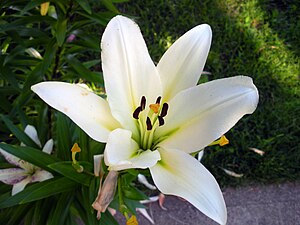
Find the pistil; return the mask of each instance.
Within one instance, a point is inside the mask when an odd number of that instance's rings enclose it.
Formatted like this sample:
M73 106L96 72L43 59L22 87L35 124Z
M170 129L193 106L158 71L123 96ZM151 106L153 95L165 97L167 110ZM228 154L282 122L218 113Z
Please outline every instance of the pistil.
M146 116L143 113L146 107L146 97L142 96L140 104L134 111L133 114L133 119L134 117L137 121L138 120L140 135L140 147L145 150L150 149L153 147L153 143L154 133L157 127L165 124L164 118L167 114L169 106L167 103L160 104L161 98L162 100L161 96L159 96L154 104L149 104L149 110Z

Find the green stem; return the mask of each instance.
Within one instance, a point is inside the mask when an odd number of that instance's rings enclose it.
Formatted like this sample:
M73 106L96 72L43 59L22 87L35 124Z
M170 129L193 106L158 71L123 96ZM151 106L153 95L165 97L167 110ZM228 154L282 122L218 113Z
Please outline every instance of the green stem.
M129 218L126 205L125 204L123 198L121 186L121 176L119 176L118 179L118 191L119 205L119 209L121 213L125 216L126 220L130 219Z

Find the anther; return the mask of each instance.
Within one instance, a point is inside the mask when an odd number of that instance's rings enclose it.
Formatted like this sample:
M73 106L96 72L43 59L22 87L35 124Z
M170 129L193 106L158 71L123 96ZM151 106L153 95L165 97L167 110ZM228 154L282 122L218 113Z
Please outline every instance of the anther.
M139 115L142 110L142 107L140 106L138 107L137 107L133 113L133 118L138 119L139 119Z
M150 130L152 130L152 126L151 121L149 117L147 117L146 123L148 132Z
M167 103L164 103L162 108L160 116L163 117L164 117L168 114L167 113L169 107Z
M160 104L161 98L161 96L159 96L156 101L156 104Z
M158 116L159 126L165 125L164 124L165 122L162 116Z
M140 105L141 109L142 112L145 108L146 104L146 100L145 96L142 96Z

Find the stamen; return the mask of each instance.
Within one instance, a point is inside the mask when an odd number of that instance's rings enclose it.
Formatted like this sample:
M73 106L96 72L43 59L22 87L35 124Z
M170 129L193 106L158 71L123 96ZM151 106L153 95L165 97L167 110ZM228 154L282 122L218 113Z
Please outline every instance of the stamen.
M146 123L148 132L150 130L152 130L152 126L151 121L149 117L147 117Z
M161 111L161 115L159 116L164 117L168 114L167 113L169 107L167 103L164 103Z
M222 146L229 144L229 140L227 139L225 135L222 135L219 141L219 145Z
M209 146L218 145L223 146L229 144L229 141L224 134L223 136L222 134L221 138L215 141L208 145Z
M137 107L133 113L133 118L138 119L139 119L139 115L142 110L142 107L140 106L138 107Z
M74 143L73 147L71 148L71 152L74 153L81 152L81 148L79 147L77 143Z
M157 114L159 110L160 106L161 105L157 103L155 104L150 104L149 107L155 114Z
M141 110L142 112L145 108L146 104L146 100L145 96L142 96L141 101L140 108L141 106Z
M158 116L159 126L165 125L164 124L165 122L162 116Z
M156 104L160 104L161 98L161 96L159 96L156 101Z

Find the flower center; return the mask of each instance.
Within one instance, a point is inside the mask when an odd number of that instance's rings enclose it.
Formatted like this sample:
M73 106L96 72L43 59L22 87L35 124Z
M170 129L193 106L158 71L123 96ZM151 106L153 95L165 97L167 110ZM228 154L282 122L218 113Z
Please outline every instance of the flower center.
M133 114L133 118L137 120L138 121L140 136L139 144L141 149L147 150L148 149L154 149L153 142L154 133L157 127L161 126L165 124L164 118L167 114L169 106L168 103L163 103L161 106L161 96L158 97L155 103L149 104L149 109L147 114L145 109L146 105L146 97L142 96L140 104L134 111Z

